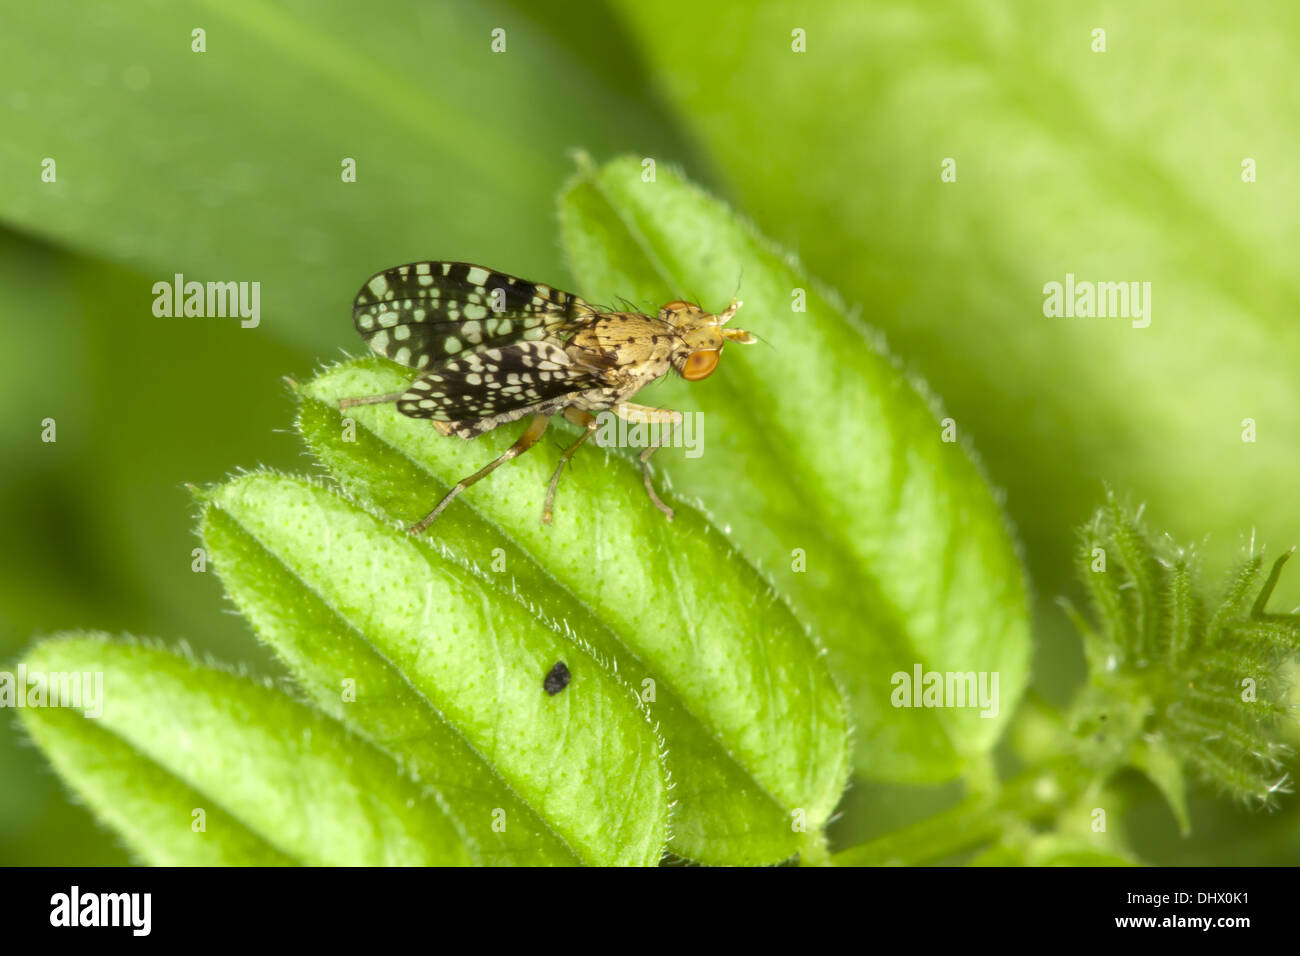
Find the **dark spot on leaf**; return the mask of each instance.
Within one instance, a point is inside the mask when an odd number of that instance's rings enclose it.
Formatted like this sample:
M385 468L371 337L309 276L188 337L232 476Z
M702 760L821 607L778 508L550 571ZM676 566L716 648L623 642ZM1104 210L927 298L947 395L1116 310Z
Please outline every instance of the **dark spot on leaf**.
M571 675L564 661L558 661L544 679L544 689L549 695L553 696L566 688L571 680Z

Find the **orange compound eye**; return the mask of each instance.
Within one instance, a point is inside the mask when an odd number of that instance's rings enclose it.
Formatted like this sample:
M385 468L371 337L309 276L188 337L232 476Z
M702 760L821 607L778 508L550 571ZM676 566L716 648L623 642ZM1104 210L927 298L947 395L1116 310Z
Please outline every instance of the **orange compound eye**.
M682 371L683 378L689 381L698 381L706 378L713 373L719 362L720 354L719 350L701 350L691 353L684 364Z

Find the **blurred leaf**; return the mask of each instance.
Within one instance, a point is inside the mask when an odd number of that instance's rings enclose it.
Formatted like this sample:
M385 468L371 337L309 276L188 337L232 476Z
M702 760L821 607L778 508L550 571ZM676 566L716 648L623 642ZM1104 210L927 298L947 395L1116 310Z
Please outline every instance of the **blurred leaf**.
M123 609L137 605L122 550L103 549L96 517L108 517L113 507L90 508L86 499L105 469L96 452L107 435L85 423L100 409L113 406L97 399L93 383L95 348L78 301L76 281L83 262L0 228L0 313L14 318L0 324L0 375L5 383L6 413L0 421L0 512L5 515L5 547L0 550L0 667L9 667L34 632L126 621ZM57 780L35 749L21 745L16 721L0 721L0 779L24 781L22 786L0 787L0 860L6 863L112 865L126 862L119 847L99 838L88 813L62 800ZM53 419L55 442L43 441L44 420Z
M102 675L102 715L89 717L68 706L25 707L17 711L25 727L76 793L125 840L137 857L152 865L466 865L478 859L461 826L416 782L401 773L393 761L326 718L272 689L158 649L84 636L68 636L42 642L23 659L29 674ZM205 817L201 831L194 811L201 809Z
M332 493L299 479L255 472L212 491L204 517L204 539L234 601L326 709L399 757L408 771L440 792L483 854L500 863L658 864L669 810L658 740L632 690L606 673L590 653L541 624L519 603L497 598L492 588ZM573 680L561 693L549 696L542 682L557 661L565 661Z
M646 394L648 402L706 411L704 455L682 463L671 449L655 458L774 580L827 645L836 674L850 692L857 726L857 771L867 777L891 780L938 780L958 774L970 759L989 751L1011 714L1027 677L1029 646L1025 585L1004 521L963 444L943 440L939 405L920 382L906 378L872 331L847 317L838 302L732 212L669 170L658 167L655 182L643 182L641 161L628 157L581 174L560 201L565 242L581 292L592 301L612 301L622 294L643 306L697 294L720 310L743 274L744 308L732 323L752 330L767 344L744 349L731 345L717 374L692 388L677 379ZM983 719L978 708L897 709L891 705L891 673L911 673L918 663L928 670L999 673L1000 707L994 719ZM799 292L806 294L806 311L791 310Z
M0 505L7 517L7 546L0 554L0 657L17 652L18 643L38 627L60 626L49 618L51 607L74 612L106 596L97 585L94 563L85 560L86 550L51 547L51 525L60 518L56 503L75 475L87 473L93 460L92 437L82 425L92 410L91 368L93 351L83 324L72 319L77 304L73 279L78 265L73 257L59 255L0 229L0 311L14 319L0 324L0 373L6 386L6 413L0 421L0 453L7 465L0 473ZM81 577L78 587L68 587L64 575ZM53 320L23 321L21 317L59 317ZM58 359L50 362L32 360L43 355Z
M560 484L554 525L538 522L544 492L557 458L542 444L463 493L417 546L432 561L442 551L474 571L484 596L502 614L534 613L613 664L619 675L645 698L666 744L675 802L670 848L683 857L710 863L778 862L817 839L840 797L848 774L847 715L829 671L792 613L763 580L691 506L682 504L670 525L645 497L638 471L619 458L602 464L596 447L579 456ZM388 393L410 380L410 372L366 360L331 370L303 389L300 427L311 446L351 492L404 524L424 514L453 483L505 449L515 436L505 427L469 443L440 436L428 422L401 416L392 406L358 406L347 413L357 423L353 437L336 409L341 397Z
M1157 738L1144 740L1133 752L1132 762L1157 788L1168 804L1178 823L1181 835L1185 837L1192 831L1187 801L1185 780L1182 765L1177 756L1165 741Z
M601 57L574 58L529 16L501 3L423 4L232 0L213 2L149 0L114 7L53 0L31 8L0 37L5 94L0 100L0 218L17 228L136 269L151 278L139 288L138 314L149 315L152 283L182 273L192 280L260 281L263 334L320 352L339 346L348 303L360 280L381 267L423 256L484 259L526 274L554 271L559 263L550 228L550 199L565 173L569 147L624 148L632 142L684 156L685 148L638 84L639 58L618 45L618 31L606 33ZM492 52L493 29L505 30L506 52ZM193 30L204 29L206 52L192 52ZM356 160L356 182L343 181L344 160ZM55 161L56 182L41 181L46 159Z
M1300 100L1300 7L1283 0L1241 6L1170 1L1049 4L1028 0L921 6L905 0L730 5L619 0L617 8L645 51L653 51L659 86L719 163L736 198L775 239L798 250L811 271L839 287L943 396L963 432L974 438L1035 561L1036 585L1050 596L1071 584L1063 555L1104 479L1152 502L1161 523L1183 539L1212 534L1212 570L1228 565L1240 528L1258 525L1271 541L1300 542L1300 505L1292 491L1300 462L1300 401L1296 401L1295 370L1300 361L1300 287L1292 253L1300 244L1293 157L1300 154L1300 126L1282 121ZM1127 319L1046 318L1043 285L1069 273L1082 280L1151 282L1151 327L1135 330ZM1242 442L1242 420L1257 420L1258 442ZM873 450L839 446L850 467ZM944 159L956 160L957 182L940 181ZM1257 161L1257 183L1242 182L1242 162ZM1092 52L1096 28L1107 30L1107 52ZM792 52L793 29L806 33L806 53ZM1284 605L1300 601L1300 582L1290 582ZM834 409L800 407L800 414L834 414Z

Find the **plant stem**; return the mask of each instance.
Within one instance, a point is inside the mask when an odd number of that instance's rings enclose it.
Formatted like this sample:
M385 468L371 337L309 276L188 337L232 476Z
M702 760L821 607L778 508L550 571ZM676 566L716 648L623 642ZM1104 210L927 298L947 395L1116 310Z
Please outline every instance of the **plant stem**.
M1062 768L1047 769L1037 768L1010 780L996 793L980 794L930 818L833 855L830 862L838 866L913 865L929 863L995 840L1008 825L1038 822L1051 818L1078 792L1080 783Z

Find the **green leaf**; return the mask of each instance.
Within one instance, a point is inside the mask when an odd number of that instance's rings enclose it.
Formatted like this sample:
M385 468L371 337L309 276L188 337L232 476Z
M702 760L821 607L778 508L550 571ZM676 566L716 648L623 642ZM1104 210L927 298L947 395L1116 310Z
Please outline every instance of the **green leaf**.
M80 797L121 836L139 859L154 865L465 865L479 861L470 836L429 791L401 771L395 762L334 721L270 688L159 649L87 636L66 636L39 643L23 660L27 675L101 678L102 714L60 706L24 707L18 711L25 728ZM203 828L196 830L198 809L204 810Z
M1187 799L1185 779L1182 764L1176 752L1164 741L1157 737L1148 737L1139 742L1134 748L1131 760L1133 766L1144 774L1155 786L1165 799L1176 819L1182 836L1187 837L1192 831Z
M765 581L695 509L670 497L678 513L670 524L647 500L638 470L619 456L602 462L599 448L584 449L560 484L554 523L547 528L538 521L544 493L558 456L544 442L464 492L423 538L405 544L434 560L471 569L484 601L503 614L533 614L589 645L641 694L666 741L675 802L670 849L683 857L710 863L774 863L815 842L839 799L848 775L847 714L829 670L796 618ZM336 367L302 389L301 429L310 446L352 493L403 525L423 515L453 483L504 450L515 436L504 428L469 442L440 436L430 423L400 415L390 406L357 406L343 420L336 408L339 398L391 392L410 379L410 373L374 360Z
M633 691L616 679L584 648L541 624L518 602L500 600L482 581L329 491L297 478L255 472L210 492L203 530L215 564L242 611L289 664L317 701L400 758L410 771L442 793L475 842L505 863L531 862L654 865L661 857L668 815L667 783L659 753L659 742ZM562 660L573 676L567 688L552 696L543 689L544 677Z
M1270 614L1265 610L1293 550L1280 554L1262 583L1263 557L1252 538L1219 595L1204 594L1192 549L1178 546L1170 535L1157 536L1111 492L1084 532L1078 571L1093 600L1100 627L1081 619L1091 678L1072 706L1076 749L1082 760L1104 778L1127 764L1145 773L1164 795L1185 834L1189 828L1184 779L1188 768L1244 801L1271 806L1290 781L1285 762L1290 754L1279 720L1293 716L1285 670L1300 650L1300 615ZM1092 571L1084 552L1095 549L1109 559Z
M867 778L929 782L951 777L993 747L1028 678L1029 642L1025 583L1006 525L964 442L944 441L939 405L923 384L905 374L873 331L846 315L841 302L722 204L663 167L646 183L640 159L621 158L599 169L585 168L560 200L565 245L581 292L592 302L627 297L643 308L689 295L719 309L740 286L745 305L732 324L754 331L767 345L728 348L718 372L697 386L675 380L643 393L645 402L704 412L706 426L703 456L684 461L674 448L655 457L684 496L695 497L751 560L760 565L827 646L834 671L850 693L857 729L856 771ZM998 672L1001 701L996 718L983 718L977 709L897 709L891 705L891 674L911 674L916 663L929 670ZM805 295L806 312L791 309Z
M919 6L906 0L703 4L689 0L616 0L614 6L653 64L659 88L715 161L731 198L866 313L939 392L985 458L1023 537L1037 588L1052 595L1071 584L1060 555L1102 480L1134 490L1182 540L1210 535L1215 569L1230 560L1239 529L1259 525L1273 541L1300 541L1300 509L1292 492L1300 463L1300 402L1295 402L1300 285L1294 263L1296 220L1291 158L1300 153L1300 126L1276 121L1300 101L1300 8L1288 0L1262 0L1247 8L1202 4L1193 28L1180 0L1119 4L1078 4L1012 0ZM1126 318L1046 318L1043 285L1068 273L1081 280L1151 282L1151 325L1134 329ZM1258 425L1258 441L1241 440L1247 416ZM806 53L791 50L795 27L806 33ZM1258 163L1256 182L1243 182L1244 159ZM1107 52L1093 52L1094 29L1106 31ZM945 158L955 160L956 182L941 180ZM1300 582L1294 582L1286 603L1296 605Z

